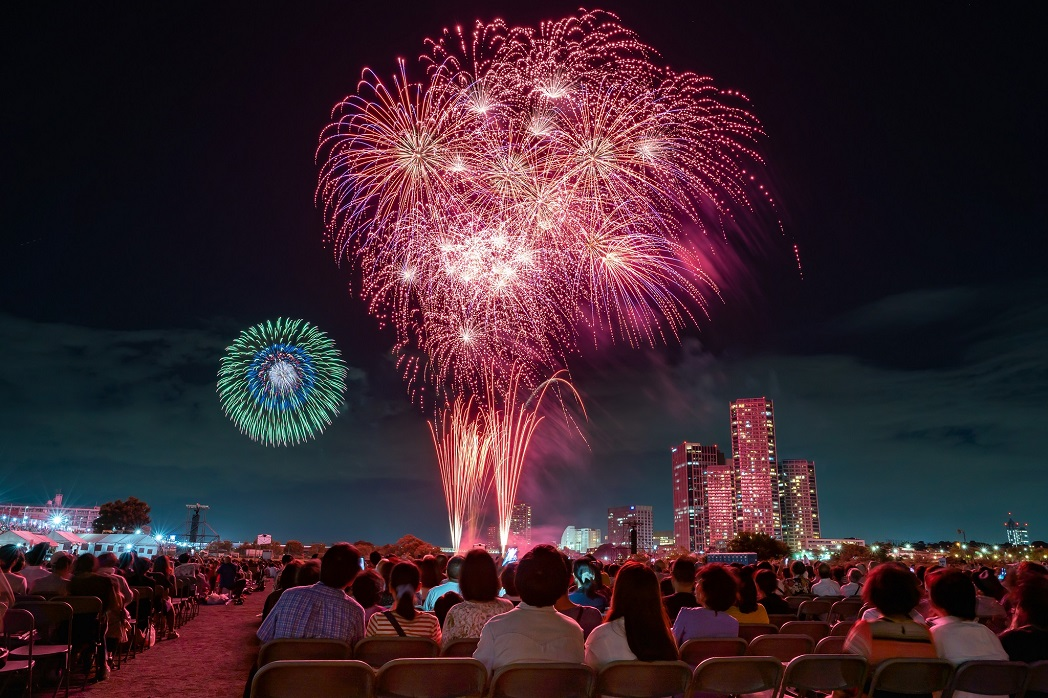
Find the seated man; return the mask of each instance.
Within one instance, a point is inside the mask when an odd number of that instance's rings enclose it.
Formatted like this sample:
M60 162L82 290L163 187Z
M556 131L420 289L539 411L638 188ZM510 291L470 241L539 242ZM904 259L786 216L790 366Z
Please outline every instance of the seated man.
M681 609L695 607L699 605L695 595L696 564L694 558L683 556L674 561L670 580L674 594L663 597L663 602L670 624L672 625Z
M819 581L811 586L811 593L817 596L839 596L841 588L839 584L832 578L832 569L828 564L824 563L819 565L818 569Z
M567 588L569 576L560 553L552 545L539 545L524 555L518 563L515 581L522 602L513 610L491 617L483 627L478 646L473 656L484 664L491 673L506 665L521 662L567 662L582 663L585 657L583 631L576 622L557 612L554 605Z
M69 553L58 551L51 556L51 572L45 576L37 579L32 585L30 589L31 594L43 596L49 598L68 595L69 580L73 577L73 557Z
M456 555L449 560L447 567L448 580L443 583L433 587L429 591L422 605L423 611L433 611L437 600L444 594L453 591L457 593L461 593L460 582L460 576L462 567L464 560L464 556Z
M257 631L258 638L264 643L274 639L295 638L325 638L341 640L353 644L364 637L364 610L346 591L359 571L360 554L355 547L347 543L337 543L327 550L321 562L320 581L309 586L291 588L284 591L268 616Z

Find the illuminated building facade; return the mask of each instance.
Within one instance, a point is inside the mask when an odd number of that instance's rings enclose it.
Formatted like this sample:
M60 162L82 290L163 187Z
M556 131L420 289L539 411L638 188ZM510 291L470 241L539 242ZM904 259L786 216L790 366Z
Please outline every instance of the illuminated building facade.
M0 522L6 528L20 529L32 532L41 532L51 530L61 530L76 533L93 532L93 521L99 517L100 506L86 507L72 507L64 506L63 495L59 493L44 505L32 504L0 503Z
M1020 524L1015 521L1009 512L1009 521L1005 524L1007 541L1010 545L1021 546L1028 546L1030 541L1027 524Z
M594 528L567 526L561 537L560 547L572 551L582 553L586 553L597 548L601 545L602 534L600 529Z
M530 546L532 525L531 516L531 506L525 503L519 503L514 505L511 515L510 524L510 541L517 545Z
M727 463L724 455L716 445L684 442L671 450L673 490L674 537L676 545L692 551L704 551L722 549L735 536L736 526L735 501L735 477L733 466Z
M781 537L780 502L781 496L775 436L774 405L770 399L760 397L740 399L730 403L730 417L732 448L732 465L735 483L735 532L747 531Z
M783 459L780 465L780 476L782 497L780 505L782 540L794 550L800 550L804 539L817 539L821 537L815 467L814 461L799 459Z
M631 527L635 527L637 534L637 551L653 551L653 514L651 506L631 505L628 506L608 508L608 542L615 546L622 546L629 548L631 542L630 535Z

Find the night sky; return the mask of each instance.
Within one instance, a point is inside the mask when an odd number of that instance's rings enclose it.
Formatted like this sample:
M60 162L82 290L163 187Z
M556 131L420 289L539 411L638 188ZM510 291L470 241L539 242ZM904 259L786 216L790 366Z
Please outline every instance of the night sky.
M447 520L425 414L411 405L390 354L393 342L350 293L351 269L335 265L314 200L316 142L334 103L351 92L366 65L388 78L401 55L417 77L424 38L479 18L531 24L569 14L576 5L467 3L172 3L139 5L27 3L0 11L2 67L0 233L0 501L43 502L60 489L71 506L136 496L152 504L156 527L168 530L185 521L185 503L209 504L209 522L226 538L392 541L407 532L446 546ZM785 231L768 225L763 247L738 250L746 265L722 280L725 293L681 344L657 350L612 349L572 359L572 375L589 411L583 439L547 422L531 453L519 497L534 506L534 522L550 540L566 525L603 526L609 505L653 504L656 529L672 528L669 448L684 440L717 443L729 453L728 401L766 395L775 401L780 457L816 460L824 535L903 539L1003 539L1008 511L1029 524L1032 538L1048 539L1046 440L1048 422L1048 301L1045 187L1047 64L1036 4L958 3L834 4L605 2L675 69L695 71L748 96L768 135L761 146ZM222 414L214 388L219 357L242 329L278 315L308 319L336 340L350 369L346 409L320 439L293 448L267 449L242 436ZM799 245L803 278L792 254Z

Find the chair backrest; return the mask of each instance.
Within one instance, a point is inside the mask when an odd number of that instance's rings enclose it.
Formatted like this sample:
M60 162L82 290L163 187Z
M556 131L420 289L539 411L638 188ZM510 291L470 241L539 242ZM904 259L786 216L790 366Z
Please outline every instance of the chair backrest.
M769 623L778 627L781 627L784 623L797 620L796 613L790 614L769 614Z
M846 637L854 626L857 621L839 621L832 625L830 631L830 636L842 636Z
M23 594L16 594L14 598L16 606L25 602L38 601L44 601L48 600L43 596L41 595Z
M374 636L365 638L359 641L354 648L353 656L357 659L365 662L376 669L392 659L407 658L430 658L438 656L440 648L432 639L416 637L396 637Z
M22 608L30 612L33 616L37 632L37 644L71 644L73 611L71 606L61 601L31 601L18 605L18 608Z
M746 655L748 641L740 637L732 638L699 638L686 641L680 648L681 660L694 667L709 658L741 656Z
M819 641L816 646L815 652L818 654L843 654L846 640L846 636L835 635L831 635Z
M864 657L852 654L810 654L793 658L786 667L779 692L779 698L784 698L788 689L793 689L793 695L803 695L807 692L829 693L839 690L857 689L861 693L867 674L868 665Z
M273 640L264 644L259 651L257 665L261 667L273 661L286 660L344 660L353 658L352 646L347 642L331 639L311 638L307 639L281 639Z
M250 687L250 698L300 698L307 695L313 698L371 698L374 685L374 671L365 663L354 660L282 660L272 662L260 668L253 678Z
M962 662L955 670L948 685L942 694L942 698L951 698L957 691L982 695L1019 695L1025 685L1028 670L1027 664L1021 662L999 661L975 661Z
M783 663L788 662L800 655L814 653L815 643L810 636L801 634L780 634L776 635L764 635L753 639L749 644L747 654L751 656L773 656Z
M1024 697L1033 694L1048 694L1048 660L1044 660L1029 664L1027 678L1023 693Z
M70 606L74 615L89 614L100 616L103 610L103 604L100 598L92 596L65 596L60 600Z
M778 633L779 629L774 625L770 624L748 623L740 623L738 636L744 639L748 642L761 635Z
M659 698L684 694L692 678L692 668L684 661L615 661L604 666L597 675L594 695L621 698Z
M853 621L857 619L864 602L858 597L851 597L833 603L830 610L830 620L837 621Z
M479 643L479 638L464 638L452 641L442 648L439 656L446 657L472 657Z
M3 616L2 625L4 641L4 646L9 648L17 644L12 638L21 637L25 638L25 644L29 646L29 656L31 660L35 625L34 616L26 609L15 608L6 610Z
M804 634L810 636L815 643L831 634L831 628L830 624L822 621L790 621L782 626L779 630L780 633L793 634Z
M778 689L784 666L775 657L731 657L707 659L696 668L687 696L691 697L698 693L715 693L737 695Z
M873 696L876 690L908 694L926 694L942 691L948 683L954 668L947 660L924 658L895 658L882 661L875 669L868 694Z
M139 599L146 600L150 600L154 597L155 591L154 587L148 586L135 586L131 589L138 592Z
M821 598L816 598L802 602L798 609L798 618L802 620L811 619L818 619L821 617L827 616L830 612L834 602Z
M596 675L591 667L583 664L565 663L520 663L505 666L495 672L489 693L490 698L534 698L540 696L544 698L588 698L592 693Z
M784 599L794 611L798 610L801 604L807 601L814 599L815 597L811 595L794 595L786 597Z
M484 697L488 674L485 665L477 660L466 658L429 658L425 659L396 659L388 661L377 673L374 698L480 698Z

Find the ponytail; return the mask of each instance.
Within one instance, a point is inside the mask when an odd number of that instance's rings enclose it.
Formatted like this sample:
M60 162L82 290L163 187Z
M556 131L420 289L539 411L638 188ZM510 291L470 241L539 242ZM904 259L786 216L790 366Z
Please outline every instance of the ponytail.
M391 569L389 585L395 600L393 611L407 620L412 620L416 617L415 600L415 595L420 586L420 573L418 567L410 562L399 562Z

